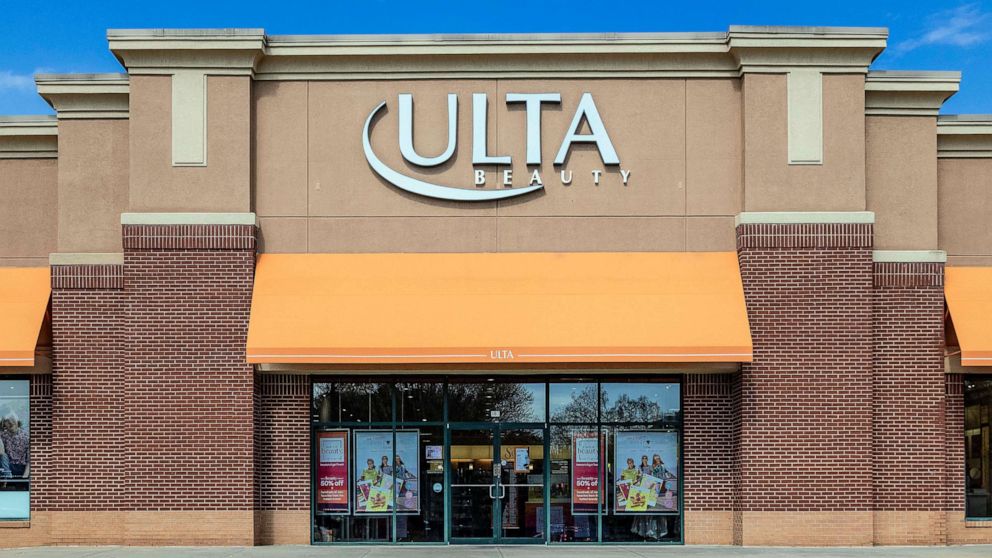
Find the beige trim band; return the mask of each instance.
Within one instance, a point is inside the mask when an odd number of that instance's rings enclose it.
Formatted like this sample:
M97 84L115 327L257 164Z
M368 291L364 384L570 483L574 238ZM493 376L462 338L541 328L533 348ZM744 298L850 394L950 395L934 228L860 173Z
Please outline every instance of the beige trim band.
M907 251L893 250L877 250L873 252L873 261L879 263L946 263L947 259L947 252L940 250L911 250Z
M54 266L57 265L121 265L125 262L123 253L52 253L49 257L49 264Z
M121 213L121 225L254 225L256 221L255 213Z
M735 226L747 224L873 224L875 220L875 213L868 211L852 211L850 212L744 212L735 216Z

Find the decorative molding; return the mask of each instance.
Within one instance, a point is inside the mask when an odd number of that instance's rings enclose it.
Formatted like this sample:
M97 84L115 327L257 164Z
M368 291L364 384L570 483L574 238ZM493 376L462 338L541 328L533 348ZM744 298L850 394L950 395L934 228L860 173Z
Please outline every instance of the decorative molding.
M735 226L747 224L872 224L876 221L874 212L866 211L834 212L742 212L735 217Z
M908 251L892 250L877 250L873 252L873 261L877 263L946 263L947 259L947 252L940 250L912 250Z
M866 93L866 115L875 116L936 116L944 102L960 89L961 72L931 71L869 71L866 77L865 89Z
M180 213L121 213L121 225L255 225L256 217L254 213Z
M819 70L797 69L787 73L788 161L789 165L818 165L823 163L823 119L822 74Z
M937 142L939 158L992 158L992 114L976 114L974 115L942 115L937 118Z
M749 223L737 225L737 243L738 251L753 249L832 249L837 248L870 250L873 243L873 225L869 223Z
M207 166L207 76L202 70L177 70L171 77L172 92L171 98L172 166Z
M55 115L27 115L25 116L0 116L0 159L49 158L58 158L58 136L57 121Z
M944 264L940 262L884 262L874 261L873 266L873 286L877 288L887 287L892 288L942 288L944 284Z
M119 263L111 263L52 265L51 270L51 282L52 289L70 290L118 290L124 288L124 270L123 261Z
M871 63L885 48L889 30L882 28L747 26L730 26L728 34L728 44L731 54L738 60L741 74L750 73L787 73L795 69L815 70L821 73L866 73Z
M108 74L36 74L35 81L39 95L56 110L58 119L127 119L129 115L129 79L127 74L112 73Z

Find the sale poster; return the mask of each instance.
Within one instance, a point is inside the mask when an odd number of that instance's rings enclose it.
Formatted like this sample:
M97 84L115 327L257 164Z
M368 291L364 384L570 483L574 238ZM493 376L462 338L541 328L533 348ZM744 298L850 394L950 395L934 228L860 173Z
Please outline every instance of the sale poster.
M600 436L594 431L588 432L573 432L572 437L572 485L571 490L572 514L579 514L596 513L600 497Z
M391 513L394 509L398 513L420 513L420 478L419 471L420 441L419 430L396 431L388 430L354 431L355 477L355 514Z
M328 513L349 513L348 450L347 446L348 438L348 430L343 430L317 432L317 487L316 502L318 511Z
M673 432L628 431L616 433L614 451L614 511L618 513L663 513L677 511L678 505L678 441L677 434Z

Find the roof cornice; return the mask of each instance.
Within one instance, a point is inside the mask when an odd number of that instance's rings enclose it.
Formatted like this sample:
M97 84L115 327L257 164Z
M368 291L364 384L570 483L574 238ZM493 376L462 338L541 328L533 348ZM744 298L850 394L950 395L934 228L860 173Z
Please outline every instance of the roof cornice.
M215 74L236 75L250 75L263 52L266 40L263 29L111 29L106 32L110 49L130 74L170 74L179 69L205 70Z
M944 102L959 90L961 73L954 71L869 71L866 77L865 89L866 93L866 115L901 116L936 116Z
M57 121L54 115L27 115L23 116L0 116L0 159L56 158L58 154L58 137Z
M36 74L35 79L38 92L56 111L59 119L126 119L129 115L129 79L127 74L111 73L107 74Z
M975 114L971 115L942 115L937 118L937 142L939 158L992 158L992 114Z
M461 35L332 35L266 36L262 29L140 30L108 30L110 48L131 74L168 74L181 69L200 69L212 74L249 74L261 79L398 79L437 77L606 77L622 75L632 77L733 77L749 72L786 72L798 68L827 72L862 73L886 45L887 30L873 28L764 27L734 26L723 33L495 34Z

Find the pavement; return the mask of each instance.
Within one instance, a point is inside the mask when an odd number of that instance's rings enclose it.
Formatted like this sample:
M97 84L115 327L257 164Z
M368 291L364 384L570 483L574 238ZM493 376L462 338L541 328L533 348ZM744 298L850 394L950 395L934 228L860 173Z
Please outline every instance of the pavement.
M215 547L43 547L0 550L0 558L219 558L487 558L546 558L566 556L570 558L670 558L678 557L705 558L765 557L774 558L790 557L803 558L934 558L939 557L962 558L992 558L992 545L937 547L800 548L689 546L389 546L326 546Z

